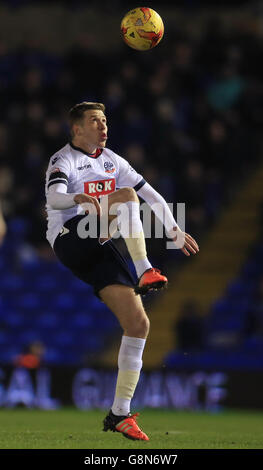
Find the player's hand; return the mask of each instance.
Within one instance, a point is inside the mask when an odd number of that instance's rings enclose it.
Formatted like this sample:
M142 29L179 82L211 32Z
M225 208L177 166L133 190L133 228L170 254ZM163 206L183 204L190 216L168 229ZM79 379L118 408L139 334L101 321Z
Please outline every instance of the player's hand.
M182 231L179 227L176 227L172 230L177 234L173 238L173 240L178 247L182 249L181 250L186 256L190 256L192 252L192 254L197 254L199 251L199 247L197 243L193 237L187 233Z
M74 200L76 203L81 205L84 204L84 211L85 209L86 213L90 213L89 208L85 207L85 204L92 204L94 207L98 215L101 216L101 207L97 199L97 198L90 196L84 193L79 194L75 195Z

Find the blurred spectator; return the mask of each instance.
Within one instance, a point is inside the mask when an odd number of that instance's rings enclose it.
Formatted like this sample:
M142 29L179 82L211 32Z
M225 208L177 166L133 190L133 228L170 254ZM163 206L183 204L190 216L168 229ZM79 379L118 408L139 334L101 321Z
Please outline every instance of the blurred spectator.
M124 115L125 123L123 127L122 142L127 144L136 142L142 145L146 145L149 139L150 133L150 127L149 118L143 112L142 108L136 104L130 104L125 107Z
M42 204L35 206L31 212L31 218L30 216L31 222L30 228L28 231L28 240L40 258L49 260L55 258L54 253L46 239L46 211L44 205Z
M42 342L40 341L34 341L34 342L29 345L29 346L25 348L24 352L14 359L14 365L17 367L21 367L29 369L36 369L40 368L43 362L43 357L45 353L45 348Z
M0 196L3 198L12 190L14 182L13 173L10 168L9 166L5 165L0 167Z
M250 337L255 336L263 339L263 275L259 280L257 284L256 291L254 295L251 303L251 307L248 312L246 320L246 324L244 330L245 337Z
M245 80L241 77L239 75L236 68L233 64L226 64L222 69L220 75L208 89L207 94L208 101L213 109L217 111L225 110L235 105L238 101L241 95L245 88L246 84Z
M0 203L0 247L4 239L6 232L6 224L3 215L2 211L1 202Z
M13 197L14 175L14 174L11 169L8 165L2 165L4 166L0 166L0 199L2 207L2 209L7 217L8 217L14 213L13 200L12 195Z
M87 101L98 101L95 96L99 97L104 84L105 78L103 71L105 70L106 60L106 56L100 57L94 50L94 44L97 40L91 32L79 34L74 45L67 55L65 59L67 69L72 71L74 81L77 86L76 100L79 96L79 101L83 101L88 97Z
M137 143L133 143L128 145L128 146L124 148L124 155L125 157L134 168L139 172L143 172L146 165L146 160L145 151L143 146Z
M46 152L50 155L54 154L54 149L58 149L65 145L65 137L62 130L62 124L60 119L54 116L50 116L45 119L43 126L43 137L45 144Z
M201 350L204 345L204 331L203 320L202 320L198 305L193 301L190 300L183 305L179 320L175 323L175 333L177 341L177 347L181 350L185 352Z
M8 130L8 126L5 125L0 123L0 162L6 161L8 157L8 141L9 135Z
M203 140L202 153L201 157L203 163L208 170L212 170L218 173L222 178L225 173L231 160L230 148L228 140L229 139L229 135L227 131L225 123L220 119L213 118L208 124L207 133Z
M191 205L191 207L200 205L203 206L205 201L205 191L204 172L202 164L196 160L191 160L186 164L183 178L184 184L181 190L181 194L183 199L186 203Z

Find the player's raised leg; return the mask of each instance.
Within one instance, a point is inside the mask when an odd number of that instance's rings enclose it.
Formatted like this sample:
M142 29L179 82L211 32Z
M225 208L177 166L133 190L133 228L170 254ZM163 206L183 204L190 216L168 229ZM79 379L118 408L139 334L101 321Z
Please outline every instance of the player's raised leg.
M145 240L142 223L140 217L140 205L138 197L135 190L130 187L124 187L105 197L108 197L107 205L109 213L108 217L109 229L112 225L112 223L117 217L118 228L125 241L128 250L134 264L139 281L135 289L136 294L144 294L151 289L159 289L167 285L167 278L161 274L159 270L152 267L147 256ZM116 214L111 214L113 206L116 210ZM109 236L113 235L112 231L110 230Z
M148 436L140 429L136 421L138 414L130 414L130 408L131 402L138 382L142 365L142 357L145 344L149 329L149 320L143 307L140 295L136 296L132 288L122 285L110 285L101 290L99 294L104 303L108 306L118 319L123 330L123 335L118 357L118 373L114 400L111 410L104 420L104 431L110 430L120 432L127 438L135 440L149 440Z

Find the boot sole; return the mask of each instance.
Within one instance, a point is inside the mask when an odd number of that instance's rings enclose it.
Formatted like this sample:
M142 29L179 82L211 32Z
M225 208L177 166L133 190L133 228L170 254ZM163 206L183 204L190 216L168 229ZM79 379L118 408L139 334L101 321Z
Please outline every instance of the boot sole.
M166 288L167 288L168 283L165 281L159 281L148 285L142 286L136 286L134 289L136 295L141 294L141 295L145 295L149 290L160 290Z

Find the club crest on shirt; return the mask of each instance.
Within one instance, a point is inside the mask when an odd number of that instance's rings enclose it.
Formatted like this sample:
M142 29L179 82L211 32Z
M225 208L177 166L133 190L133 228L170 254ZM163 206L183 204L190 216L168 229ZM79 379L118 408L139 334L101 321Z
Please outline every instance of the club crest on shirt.
M104 161L104 166L106 174L107 173L113 173L115 170L114 166L112 162L106 161L105 163Z

